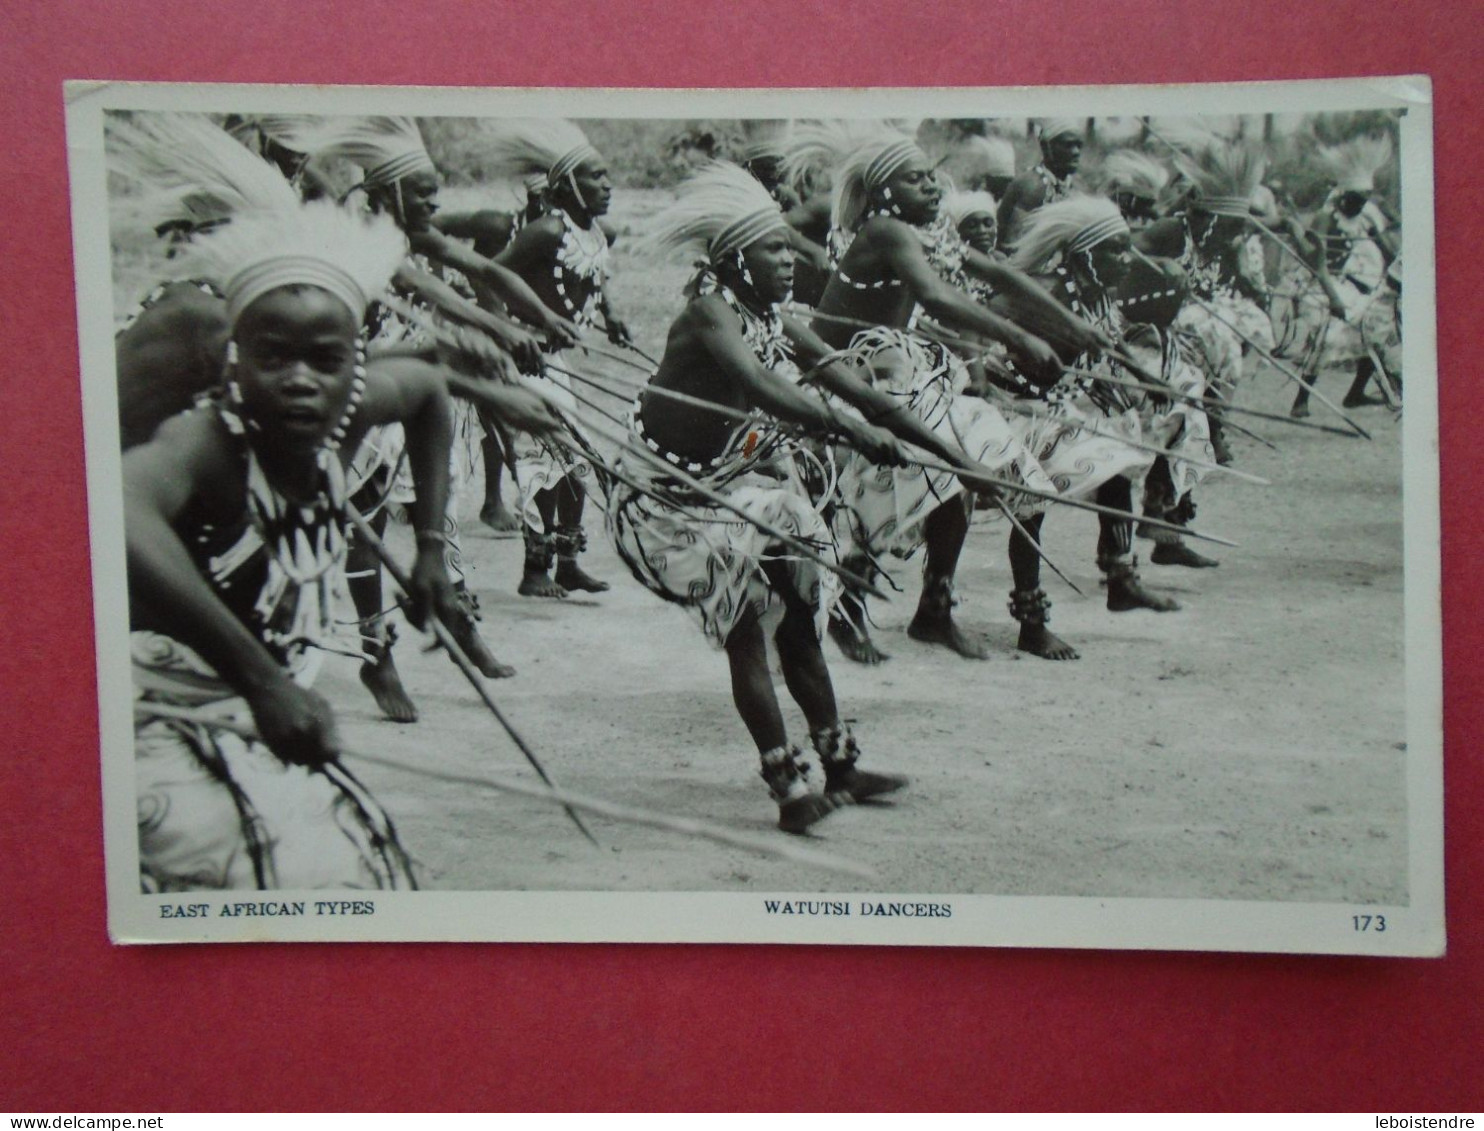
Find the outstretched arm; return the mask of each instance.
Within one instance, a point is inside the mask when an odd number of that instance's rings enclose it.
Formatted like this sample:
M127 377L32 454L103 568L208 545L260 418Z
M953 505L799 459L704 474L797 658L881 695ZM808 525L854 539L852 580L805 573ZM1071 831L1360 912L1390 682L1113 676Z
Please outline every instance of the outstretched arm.
M1010 231L1018 210L1023 209L1024 183L1021 177L1016 177L1007 187L997 207L996 220L997 224L996 246L1003 251L1008 244Z
M542 355L540 344L531 333L512 322L486 311L462 296L445 282L428 273L404 264L397 272L396 280L399 285L414 292L421 298L455 321L483 332L519 365L532 371L539 370ZM503 365L494 354L489 359L495 370L495 376L513 380L517 374L516 366L507 359Z
M955 464L967 462L969 457L960 447L945 442L934 433L901 401L871 386L842 362L825 360L835 352L804 323L794 318L784 318L785 333L793 344L800 364L813 372L811 379L857 409L868 423L881 426L899 438Z
M412 358L389 359L366 371L366 389L357 418L358 430L377 424L400 422L404 429L409 467L413 478L415 496L411 506L412 525L416 534L417 556L410 577L411 584L409 618L420 628L432 612L448 623L456 623L457 604L444 562L444 524L449 484L449 460L453 439L452 415L445 370ZM348 442L341 451L354 453L356 445Z
M842 414L770 371L758 361L743 336L739 318L714 294L695 301L686 315L693 323L698 341L705 347L724 376L741 390L748 403L784 420L843 437L847 443L860 450L875 462L900 463L900 453L887 433Z
M207 411L195 411L165 421L151 440L125 452L123 463L125 529L132 624L138 627L157 628L193 650L248 703L261 737L280 759L290 763L316 765L334 760L339 755L333 715L324 698L295 684L258 637L223 603L190 555L175 526L188 503L199 497L246 507L245 483L222 426Z
M415 235L410 241L412 249L484 283L503 301L512 312L565 346L573 344L578 336L576 327L546 306L519 274L504 265L504 257L530 228L517 235L515 243L496 260L489 259L433 229Z
M953 329L971 331L1004 343L1020 363L1031 372L1060 373L1060 363L1055 353L1042 339L982 306L942 279L927 261L917 237L904 223L883 224L873 235L893 274L903 282L929 317Z
M965 263L971 272L988 282L998 291L1016 300L1016 309L1023 313L1041 336L1057 341L1064 341L1079 352L1108 349L1116 345L1103 332L1077 316L1059 302L1038 282L1020 270L971 249Z

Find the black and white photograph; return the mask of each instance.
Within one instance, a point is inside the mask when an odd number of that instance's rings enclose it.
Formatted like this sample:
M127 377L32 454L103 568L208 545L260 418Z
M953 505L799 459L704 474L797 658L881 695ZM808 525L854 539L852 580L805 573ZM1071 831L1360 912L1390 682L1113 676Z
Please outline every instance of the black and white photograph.
M567 91L73 84L67 107L97 629L110 932L118 942L387 939L1057 946L1426 955L1443 952L1441 657L1430 88L1424 78L1230 86L836 91Z

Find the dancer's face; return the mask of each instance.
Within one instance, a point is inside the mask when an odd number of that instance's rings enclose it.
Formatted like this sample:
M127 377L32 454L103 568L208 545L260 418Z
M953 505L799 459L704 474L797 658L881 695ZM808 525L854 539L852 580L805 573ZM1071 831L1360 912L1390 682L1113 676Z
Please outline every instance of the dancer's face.
M1115 289L1127 276L1132 258L1132 243L1129 235L1121 234L1098 243L1088 253L1091 269L1097 282L1105 289Z
M242 393L241 411L270 441L294 450L318 449L344 414L349 399L356 361L357 319L341 301L321 288L303 285L272 289L251 303L239 318L233 333L239 359L229 374Z
M890 202L896 204L901 219L910 224L921 225L930 223L937 217L942 197L942 190L935 171L924 156L910 161L893 175L886 184Z
M753 290L761 301L771 304L784 301L793 289L795 254L787 233L781 229L777 229L749 245L743 251L743 261L752 280Z
M971 248L986 254L993 250L997 233L997 223L994 215L987 213L975 213L964 218L958 225L959 234Z
M580 199L574 201L590 216L597 217L607 213L611 204L612 183L608 167L600 160L595 159L582 162L573 171L572 176L576 192ZM573 190L573 184L564 187L569 195Z
M1075 134L1065 133L1043 143L1043 160L1048 170L1059 177L1066 177L1076 173L1079 167L1083 148L1083 139Z

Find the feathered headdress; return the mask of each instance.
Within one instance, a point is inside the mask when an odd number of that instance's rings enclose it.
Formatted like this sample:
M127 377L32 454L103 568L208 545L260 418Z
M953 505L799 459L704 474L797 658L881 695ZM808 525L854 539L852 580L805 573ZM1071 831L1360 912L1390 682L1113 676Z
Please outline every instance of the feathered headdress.
M895 129L904 134L910 133L904 123L854 119L828 119L824 120L797 120L792 123L784 144L783 175L792 186L800 188L824 178L830 178L857 148L879 137L884 130Z
M832 224L848 234L857 228L869 204L872 192L884 185L903 167L915 160L927 161L925 153L910 135L882 121L854 122L836 120L797 123L788 143L785 158L785 177L794 182L812 170L830 168L833 186Z
M369 189L393 184L403 178L418 172L438 173L414 119L400 116L325 117L297 114L258 115L254 121L266 135L285 147L318 160L345 158L364 170L363 188Z
M1195 118L1169 118L1148 121L1150 133L1158 140L1177 152L1196 153L1212 146L1227 143L1230 139L1213 128L1209 121Z
M943 200L942 209L956 229L965 219L975 215L986 214L992 218L996 217L998 205L993 195L986 191L974 191L970 192L951 192Z
M1392 155L1392 145L1390 137L1384 133L1358 136L1340 145L1319 149L1319 160L1341 190L1368 194L1374 190L1376 174L1390 162Z
M1037 123L1037 136L1042 143L1048 143L1061 136L1068 135L1075 136L1080 138L1084 136L1084 125L1076 119L1068 118L1048 118Z
M749 123L738 151L741 163L770 159L782 159L785 155L790 127L790 122L783 120L760 120Z
M495 174L512 181L539 173L545 174L549 185L554 186L565 180L584 162L601 161L601 156L577 125L565 119L501 119L482 121L487 162Z
M1251 201L1266 168L1266 159L1259 147L1236 141L1216 141L1192 153L1179 152L1175 156L1176 167L1195 186L1196 192L1190 203L1191 208L1213 214L1246 218L1251 215Z
M975 136L966 140L965 145L982 169L983 175L1001 177L1014 177L1016 170L1016 154L1014 146L1008 139L997 136Z
M1109 196L1119 193L1131 194L1152 201L1157 199L1170 181L1170 172L1165 166L1145 155L1129 149L1120 149L1108 154L1103 163L1101 191Z
M232 326L253 301L277 287L308 284L325 290L343 302L359 324L369 303L383 291L406 254L406 239L389 217L358 214L324 200L301 204L296 198L289 206L270 211L262 210L237 215L232 223L194 241L181 266L183 276L204 278L215 283L226 297L228 318Z
M703 254L714 263L741 250L777 229L787 228L779 205L757 179L735 164L717 161L704 166L679 187L678 201L655 220L655 227L643 245L661 253Z
M1012 251L1011 265L1030 274L1042 273L1054 266L1062 255L1088 251L1109 239L1129 234L1130 230L1117 205L1107 198L1078 194L1040 208L1026 215L1023 230Z
M141 189L140 206L149 224L157 228L178 223L198 227L254 211L279 211L299 204L298 194L275 166L255 154L206 117L196 114L166 112L138 114L132 121L109 115L106 125L106 150L109 169Z

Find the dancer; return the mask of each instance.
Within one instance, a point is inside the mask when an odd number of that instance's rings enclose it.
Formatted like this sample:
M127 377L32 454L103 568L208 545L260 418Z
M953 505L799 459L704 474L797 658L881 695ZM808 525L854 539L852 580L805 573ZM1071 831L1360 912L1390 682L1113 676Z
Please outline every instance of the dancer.
M584 328L601 327L613 344L630 345L629 328L614 314L604 286L610 263L610 242L598 219L608 211L613 187L605 161L574 123L557 119L499 121L489 125L486 157L493 169L510 178L545 174L547 214L521 228L497 261L523 278L548 308ZM515 439L515 476L520 492L525 556L518 592L525 597L562 598L573 592L605 592L610 585L591 576L577 564L587 542L582 523L590 466L563 450L521 436ZM559 374L542 379L549 393L565 404L572 402L566 382Z
M1304 284L1300 308L1304 335L1300 366L1307 385L1312 386L1326 367L1353 365L1353 378L1341 405L1351 408L1385 404L1385 398L1368 396L1367 387L1377 375L1376 363L1395 334L1395 290L1389 283L1388 269L1395 258L1392 225L1373 199L1376 175L1391 161L1391 142L1386 135L1364 135L1342 145L1322 148L1319 156L1334 186L1319 210L1310 238L1315 276ZM1300 386L1290 412L1297 419L1309 416L1310 388Z
M833 133L822 123L795 132L796 160L817 160L818 151L841 153L833 172L835 228L849 241L821 301L813 328L831 346L847 349L860 372L978 464L1044 490L1055 490L1012 424L981 398L962 395L970 380L964 365L946 347L913 330L923 314L959 333L1002 342L1025 370L1053 380L1060 363L1046 342L969 298L958 283L968 273L1018 300L1025 309L1085 349L1107 346L1107 338L1067 311L1021 273L969 249L940 212L941 194L930 160L910 137L881 124L863 145L856 135ZM926 546L923 590L907 633L914 639L942 645L968 658L987 658L988 644L982 634L966 631L953 621L953 579L968 527L968 497L963 483L952 473L878 467L851 458L841 470L840 539L852 547L851 566L859 573L884 554L906 557ZM848 593L830 632L843 651L858 662L875 663L886 657L868 636L863 596Z
M136 761L142 889L416 887L406 852L374 798L341 763L333 715L327 702L308 688L316 652L333 625L332 592L347 550L346 464L368 426L402 422L418 496L413 505L418 547L408 598L413 623L459 614L442 556L450 414L442 377L429 367L403 360L395 379L366 371L361 324L369 300L384 287L404 255L403 237L389 221L366 222L324 202L243 216L193 245L190 262L225 294L230 339L225 385L215 402L174 417L124 457L125 516L136 684ZM230 726L249 719L259 738L242 738ZM212 713L230 724L222 729L199 717Z
M795 476L781 422L840 438L877 460L894 461L899 455L890 436L800 390L778 304L791 291L794 256L784 216L771 196L741 168L717 163L683 186L679 202L656 222L654 240L659 248L705 254L706 264L687 288L688 304L670 330L661 366L634 407L635 438L653 458L623 457L622 466L642 479L647 488L615 487L608 517L618 551L642 585L693 613L707 637L727 652L735 704L759 751L762 776L779 808L779 828L800 833L842 803L897 791L906 780L858 768L859 745L841 719L820 643L824 624L839 587L835 575L789 549L800 542L827 556L833 549L829 531ZM774 597L786 610L774 636L786 687L807 718L812 743L824 769L824 794L811 791L801 751L788 740L769 667L760 616ZM696 477L712 492L758 520L753 526L666 476L667 464ZM718 405L714 414L662 395L669 391ZM769 534L761 526L788 533L788 541Z
M1036 129L1043 160L1030 170L1013 179L999 197L998 227L1001 248L1008 248L1019 236L1023 217L1043 206L1064 199L1077 189L1075 178L1080 167L1085 133L1083 126L1073 119L1055 118L1042 121Z

